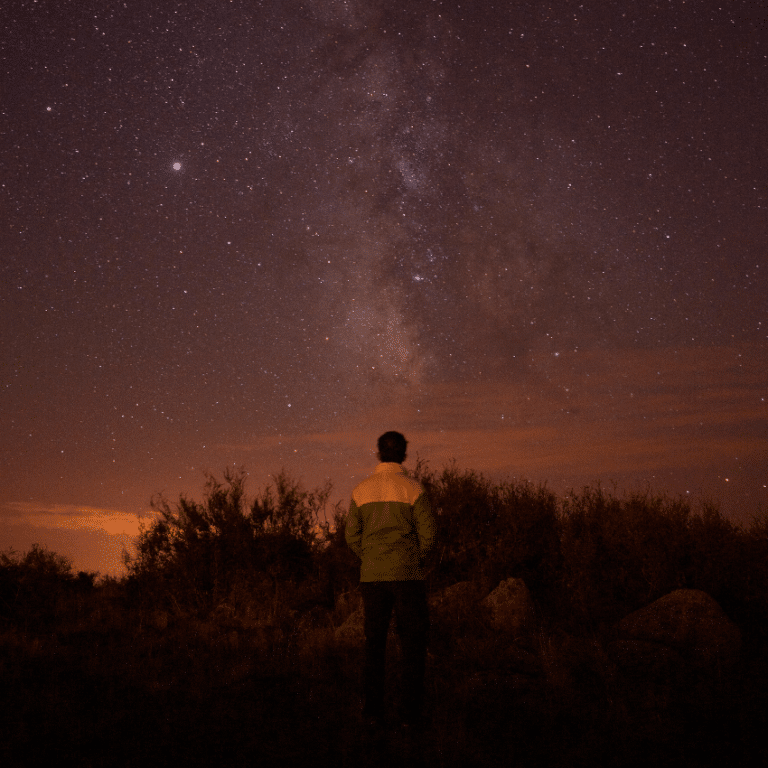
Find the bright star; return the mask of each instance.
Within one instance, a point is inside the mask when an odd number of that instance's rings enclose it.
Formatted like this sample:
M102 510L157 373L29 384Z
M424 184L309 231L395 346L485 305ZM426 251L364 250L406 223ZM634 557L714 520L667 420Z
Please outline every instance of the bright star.
M179 171L181 168L181 163L177 162L175 162L172 167L175 171Z

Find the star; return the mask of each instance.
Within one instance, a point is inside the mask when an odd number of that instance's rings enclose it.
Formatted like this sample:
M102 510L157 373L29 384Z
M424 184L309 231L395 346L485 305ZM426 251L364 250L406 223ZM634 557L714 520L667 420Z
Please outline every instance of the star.
M623 23L601 6L586 14L556 0L541 14L525 3L367 2L270 4L159 4L150 16L140 3L79 3L86 10L71 17L65 3L6 3L16 32L3 39L2 226L0 230L0 391L0 552L38 542L68 555L87 553L75 567L124 572L120 556L99 562L102 539L63 540L21 521L18 505L145 511L154 493L199 492L197 468L242 465L254 474L251 493L281 465L311 487L329 477L342 504L367 469L371 440L394 428L437 470L450 459L479 472L526 476L559 492L604 478L626 488L659 482L669 494L702 488L736 517L768 506L764 436L768 277L764 257L767 163L759 149L763 114L755 95L768 74L757 20L734 10L747 3L703 3L699 14L680 4L646 4Z

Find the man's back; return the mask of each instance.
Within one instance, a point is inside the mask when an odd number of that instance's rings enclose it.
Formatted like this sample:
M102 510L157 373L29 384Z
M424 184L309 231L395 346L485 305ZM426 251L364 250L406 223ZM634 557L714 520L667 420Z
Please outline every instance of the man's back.
M362 560L360 582L385 581L408 581L424 579L423 562L434 546L435 534L435 521L423 488L418 482L408 477L401 465L395 462L383 462L378 465L374 474L359 484L353 492L346 527L346 540L351 549Z
M363 715L380 721L384 713L385 662L388 626L394 608L401 643L403 672L401 717L408 727L421 728L429 618L423 565L435 542L435 521L422 485L407 476L401 465L407 454L407 441L402 433L391 431L380 436L377 442L377 457L380 462L373 474L357 486L353 492L345 530L347 544L361 560L359 588L364 604L365 658Z

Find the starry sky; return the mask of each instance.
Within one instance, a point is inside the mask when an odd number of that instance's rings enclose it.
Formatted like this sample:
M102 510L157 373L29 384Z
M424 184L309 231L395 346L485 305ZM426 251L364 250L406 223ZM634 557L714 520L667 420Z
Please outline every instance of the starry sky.
M329 477L340 500L375 466L375 438L385 430L402 430L410 442L408 466L419 456L437 470L451 460L497 479L528 479L561 493L598 482L619 492L642 489L717 501L724 513L743 522L768 507L768 200L767 119L768 13L763 3L735 0L591 2L384 0L10 0L3 9L0 176L0 549L24 550L36 541L72 558L75 567L115 574L153 494L202 496L205 474L243 465L253 494L283 468L311 489Z

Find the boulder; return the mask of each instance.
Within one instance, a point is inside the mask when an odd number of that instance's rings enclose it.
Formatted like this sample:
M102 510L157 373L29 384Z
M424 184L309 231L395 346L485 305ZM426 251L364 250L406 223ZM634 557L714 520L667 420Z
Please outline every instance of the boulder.
M347 647L363 646L365 642L364 619L364 608L361 607L350 615L341 626L337 627L334 633L334 637L337 644ZM389 626L388 639L388 643L396 639L394 611Z
M345 646L359 646L364 644L365 637L364 632L364 610L361 608L349 616L341 626L337 627L334 633L334 637L337 644Z
M335 600L335 606L333 612L334 623L338 624L342 624L354 613L362 609L363 604L362 597L359 589L355 589L338 595Z
M714 599L703 591L682 589L670 593L651 604L627 616L615 626L615 638L606 649L615 666L614 690L620 693L623 704L637 734L642 738L670 741L679 738L687 723L714 723L721 719L723 705L731 676L725 673L738 658L741 641L740 631L728 618Z
M672 592L644 608L634 612L620 621L616 627L617 642L614 647L627 662L633 654L646 655L650 646L664 646L679 655L694 666L709 666L715 663L729 664L735 661L740 651L741 634L737 626L726 616L717 602L708 594L699 590L681 589Z
M429 608L431 616L444 616L453 617L466 611L475 605L477 601L477 588L471 581L463 581L454 584L437 593L430 595L428 599Z
M514 637L521 637L530 628L533 612L533 604L528 590L522 579L510 578L503 582L479 604L490 613L494 628ZM433 630L438 630L441 624L450 624L470 620L478 605L478 586L472 582L464 581L451 585L440 592L427 597ZM364 609L358 596L353 597L350 593L350 606L356 605L355 609L346 616L342 613L343 621L335 630L336 643L348 646L362 645L364 641ZM389 630L389 638L396 637L396 623L393 612Z
M531 627L534 609L532 600L528 589L523 580L518 578L510 578L500 583L480 604L489 609L491 613L493 625L499 630L516 637L527 633Z

